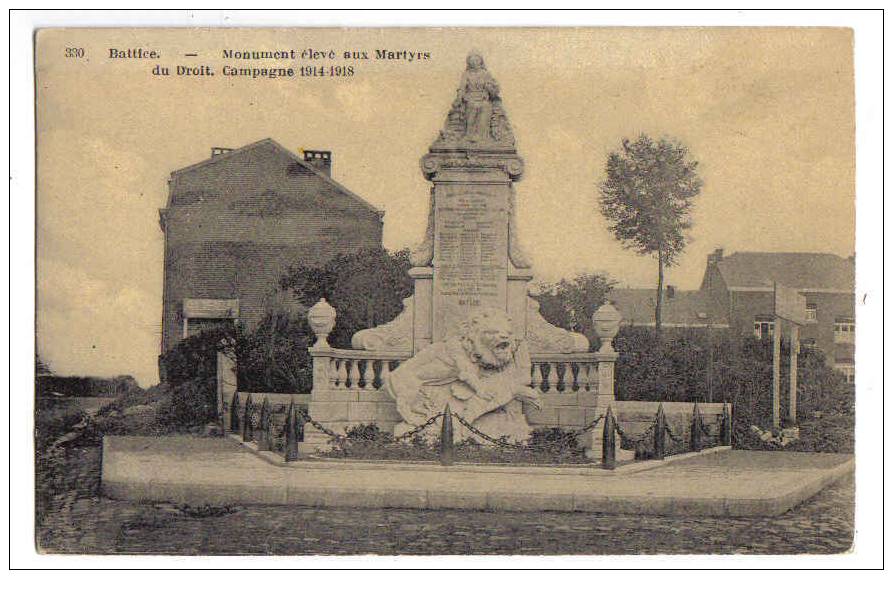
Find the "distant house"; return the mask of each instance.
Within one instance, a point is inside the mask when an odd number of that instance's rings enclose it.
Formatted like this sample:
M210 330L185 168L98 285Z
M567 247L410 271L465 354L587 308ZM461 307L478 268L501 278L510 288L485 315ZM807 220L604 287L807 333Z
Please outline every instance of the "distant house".
M662 325L667 328L726 328L737 334L769 338L774 331L773 282L797 289L806 299L807 323L800 330L801 345L817 348L823 351L829 364L847 376L848 381L853 382L855 373L854 351L855 333L855 286L854 259L819 253L784 253L738 252L725 256L721 248L709 255L700 290L683 292L667 286L662 313ZM624 325L654 326L655 289L614 289L609 296L622 315Z
M721 248L708 256L707 264L700 291L708 294L715 304L725 306L731 329L740 334L751 334L759 338L768 338L773 332L773 283L777 282L795 289L806 298L807 323L801 330L801 345L816 347L824 352L828 362L847 376L849 381L854 380L855 304L855 258L843 258L834 254L816 253L787 253L739 252L726 256Z
M714 303L709 293L698 291L683 291L668 285L664 292L662 311L662 326L668 328L709 328L718 329L729 328L727 309L723 306ZM654 327L655 323L656 289L616 288L609 293L609 298L622 315L622 325Z
M261 320L277 299L279 278L291 265L321 265L336 255L382 246L383 212L331 178L332 154L328 151L304 151L300 157L269 138L237 149L213 148L209 159L171 173L167 206L160 210L160 224L165 237L163 303L161 352L172 349L180 340L208 328L240 321L250 326Z

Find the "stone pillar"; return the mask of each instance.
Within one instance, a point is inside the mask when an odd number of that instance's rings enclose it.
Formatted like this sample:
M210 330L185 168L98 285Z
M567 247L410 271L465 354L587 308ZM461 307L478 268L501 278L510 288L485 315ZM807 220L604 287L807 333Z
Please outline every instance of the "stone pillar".
M587 410L587 423L593 419L606 414L608 408L612 406L615 400L615 392L614 373L615 363L618 356L617 352L596 352L594 355L598 362L597 367L597 391L595 407ZM601 461L602 457L604 419L598 425L584 436L583 444L587 457L596 462ZM618 417L615 411L615 418Z
M526 338L528 331L528 285L533 277L533 272L528 269L511 269L508 276L507 297L507 306L506 310L513 323L516 333L523 334Z
M594 313L592 319L596 334L600 340L600 350L593 355L597 361L597 392L595 416L604 415L616 399L615 392L614 371L616 361L619 355L613 348L613 340L619 330L621 315L611 303L607 302ZM584 445L587 449L586 454L592 461L600 461L602 456L604 421L587 435ZM620 416L615 413L615 418Z
M409 270L409 275L414 279L413 314L412 353L415 354L432 342L432 325L433 267L416 267Z
M216 374L217 408L218 418L225 427L229 422L229 405L237 389L237 368L235 360L229 355L223 352L218 352L216 360Z
M351 400L356 401L356 392L353 393L353 400L348 396L352 393L344 391L340 396L331 390L331 371L333 348L319 348L311 347L309 351L312 361L313 386L311 392L311 399L308 409L310 417L329 427L334 430L343 429L339 427L338 422L347 422L348 416L348 404ZM319 431L311 423L305 423L304 428L304 440L299 445L299 453L309 453L326 448L330 440L327 435Z
M334 327L337 315L335 309L323 298L308 310L308 321L316 337L316 341L309 351L312 361L312 373L313 381L309 411L310 417L322 423L336 421L341 416L333 414L334 399L330 398L331 379L330 370L332 362L333 350L328 341L328 337ZM327 436L308 423L304 427L304 442L299 445L299 452L308 452L327 446ZM344 403L344 421L347 413L346 403Z
M615 401L615 388L614 373L615 363L618 357L618 352L599 352L595 354L598 361L598 395L597 406L605 409Z

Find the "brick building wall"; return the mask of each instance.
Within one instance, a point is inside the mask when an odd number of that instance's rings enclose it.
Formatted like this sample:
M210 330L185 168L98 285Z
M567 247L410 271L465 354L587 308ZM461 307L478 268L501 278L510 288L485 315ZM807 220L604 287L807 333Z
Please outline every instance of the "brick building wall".
M759 275L760 267L755 267L751 277L762 282L763 286L749 285L728 285L718 265L725 260L721 249L708 256L701 290L709 293L715 303L727 306L730 327L734 333L746 336L755 335L755 320L772 321L774 309L774 296L771 286L764 286L772 278L795 287L806 299L807 309L815 313L800 330L801 343L814 346L824 352L828 365L840 369L851 377L854 370L854 323L850 331L841 331L846 322L854 320L855 306L854 292L847 291L843 287L852 288L852 276L840 271L842 266L852 272L853 262L823 254L776 254L790 263L788 276L783 272L777 277ZM802 279L803 269L797 267L796 261L809 268L811 262L827 271L827 287L814 277L805 285L798 284L798 277ZM741 280L741 268L732 268L732 275L737 274L736 279ZM767 257L773 254L746 254L742 255ZM744 263L752 262L745 257Z
M269 139L236 150L219 152L210 159L170 174L168 206L160 212L165 241L162 335L161 352L169 351L183 336L184 316L183 301L189 299L237 300L238 320L250 326L262 318L276 299L279 279L289 267L300 264L320 265L335 256L382 245L382 213L328 177L332 160L326 157L326 167L308 163Z
M835 325L840 319L854 319L855 301L851 293L833 293L811 292L807 290L802 292L806 300L807 308L815 308L815 321L809 321L800 328L800 339L802 344L813 345L824 352L828 365L852 364L854 357L854 344L835 341ZM753 335L755 318L760 317L771 318L773 313L773 292L730 292L731 326L736 332L745 335Z

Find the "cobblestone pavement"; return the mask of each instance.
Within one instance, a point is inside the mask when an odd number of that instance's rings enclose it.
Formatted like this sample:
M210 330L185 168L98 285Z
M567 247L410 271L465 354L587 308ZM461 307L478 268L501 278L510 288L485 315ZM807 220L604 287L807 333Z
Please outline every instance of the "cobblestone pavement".
M141 504L96 498L98 448L72 449L69 489L56 497L37 534L44 551L73 553L236 554L291 555L304 554L565 554L746 553L750 554L837 553L849 550L853 536L853 480L851 476L784 515L771 518L732 518L607 515L579 513L521 513L466 511L422 511L399 509L326 509L280 506L235 507L225 510L193 509L166 504Z

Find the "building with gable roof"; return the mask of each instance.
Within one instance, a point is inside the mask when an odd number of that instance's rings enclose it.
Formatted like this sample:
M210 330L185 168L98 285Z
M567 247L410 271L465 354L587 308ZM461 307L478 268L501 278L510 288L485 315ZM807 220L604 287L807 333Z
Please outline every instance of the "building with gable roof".
M700 290L690 291L677 290L670 286L665 290L662 323L665 328L726 328L737 334L765 339L772 335L774 328L774 282L794 288L805 297L807 306L807 323L800 330L801 345L818 348L824 352L827 362L853 381L855 373L854 358L855 328L855 259L824 253L737 252L726 256L721 248L709 255ZM655 289L620 288L612 290L608 296L622 314L624 325L654 327Z
M322 265L332 257L382 245L383 212L332 179L332 154L328 151L304 151L300 157L269 138L236 149L212 148L211 158L170 173L168 205L159 211L161 228L165 236L163 306L161 352L167 352L185 337L211 327L239 321L251 327L279 302L279 279L286 270L295 265Z
M776 282L795 289L806 298L807 322L800 330L801 345L812 346L823 351L829 364L845 374L850 381L854 380L855 309L855 259L824 253L737 252L726 256L721 248L709 255L700 290L709 294L714 303L726 307L731 329L740 334L752 334L759 338L769 338L773 329L774 295L773 286Z
M662 326L666 328L704 328L721 329L729 327L728 318L725 307L714 302L708 293L697 290L693 291L679 290L672 286L667 286L664 292L662 312ZM614 288L608 297L622 314L622 325L634 327L655 327L654 315L656 303L656 289L640 288Z

